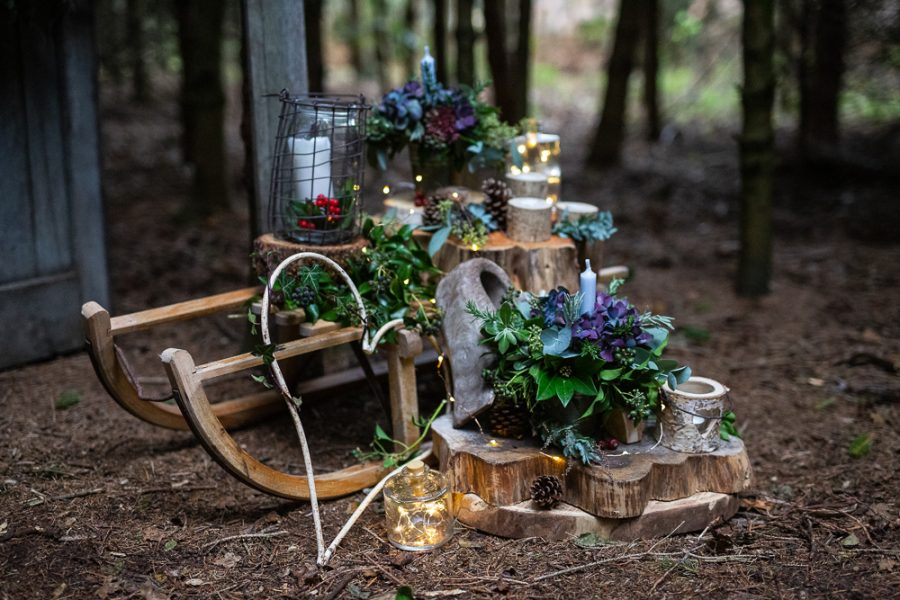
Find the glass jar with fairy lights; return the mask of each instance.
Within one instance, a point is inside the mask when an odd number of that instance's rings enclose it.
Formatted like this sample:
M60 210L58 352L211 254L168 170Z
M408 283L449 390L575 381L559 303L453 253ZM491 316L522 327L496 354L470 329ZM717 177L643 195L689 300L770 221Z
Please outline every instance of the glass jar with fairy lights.
M282 104L276 137L269 200L266 215L268 230L281 239L298 243L319 245L348 243L359 236L361 225L361 191L363 184L367 112L369 108L363 96L313 94L293 96L283 89L279 97Z
M442 546L452 535L455 520L452 509L452 499L446 477L438 471L430 469L420 460L413 460L401 471L386 483L384 489L384 508L389 541L395 546L405 551L426 551Z
M559 200L561 183L560 154L560 135L540 132L536 120L529 118L525 134L515 137L507 168L507 179L517 196L516 188L523 186L545 185L547 201L555 204Z

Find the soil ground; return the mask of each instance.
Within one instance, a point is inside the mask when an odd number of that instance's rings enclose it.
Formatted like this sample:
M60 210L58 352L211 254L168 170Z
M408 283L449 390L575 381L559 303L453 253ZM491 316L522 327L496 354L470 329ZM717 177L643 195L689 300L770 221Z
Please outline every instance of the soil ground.
M316 570L310 506L261 495L234 481L204 453L189 433L150 428L117 407L100 386L84 353L0 373L0 598L316 597L389 598L403 584L422 597L592 598L597 597L792 597L891 598L900 588L900 453L900 289L897 180L837 171L802 176L788 163L778 167L773 292L758 300L739 299L732 291L737 245L737 168L733 129L693 138L688 127L670 146L629 145L623 168L600 174L581 171L580 163L588 115L559 115L564 137L564 196L612 209L620 231L607 246L607 264L627 264L635 275L624 289L637 304L677 317L671 355L729 386L754 469L754 483L735 519L706 532L630 544L612 543L583 549L572 542L497 539L460 526L450 544L431 554L404 554L387 546L380 506L367 512L326 569ZM241 287L248 281L248 222L239 175L241 160L235 114L229 127L234 179L233 207L201 223L181 223L178 213L188 198L189 174L179 165L176 103L163 92L161 100L148 108L104 98L104 184L107 203L108 251L115 314ZM375 421L385 421L376 401L357 392L329 402L310 402L304 418L322 470L353 463L349 450L369 442ZM165 383L157 354L168 346L188 348L203 360L233 354L243 338L242 320L222 317L184 324L127 339L127 352L149 386ZM301 457L286 418L236 433L238 441L273 465L298 471ZM362 494L323 504L326 538L334 535ZM440 399L439 383L421 373L423 407ZM871 449L855 459L848 453L853 441L869 439ZM243 378L219 387L223 397L248 384ZM221 541L245 533L266 533L272 536ZM64 411L55 406L65 398L79 402Z

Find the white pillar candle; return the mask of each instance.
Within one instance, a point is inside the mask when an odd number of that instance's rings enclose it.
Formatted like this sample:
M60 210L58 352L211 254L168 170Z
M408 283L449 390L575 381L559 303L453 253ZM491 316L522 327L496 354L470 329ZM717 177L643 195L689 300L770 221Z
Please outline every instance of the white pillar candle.
M303 138L298 136L288 138L288 150L292 154L293 166L293 178L296 188L296 195L298 200L314 200L321 194L328 198L332 197L331 186L331 143L328 137Z
M581 303L581 314L592 314L595 308L596 297L597 293L597 274L592 270L589 258L585 262L586 268L580 275L580 293L582 294Z

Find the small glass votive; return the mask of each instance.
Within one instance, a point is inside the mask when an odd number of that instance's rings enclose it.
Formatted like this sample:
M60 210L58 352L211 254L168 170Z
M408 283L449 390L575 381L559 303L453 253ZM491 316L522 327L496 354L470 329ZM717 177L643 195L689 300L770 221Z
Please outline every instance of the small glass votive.
M384 485L384 505L388 539L395 547L408 551L426 551L439 547L452 537L455 520L452 508L452 498L446 477L440 472L427 468L421 460L414 460Z

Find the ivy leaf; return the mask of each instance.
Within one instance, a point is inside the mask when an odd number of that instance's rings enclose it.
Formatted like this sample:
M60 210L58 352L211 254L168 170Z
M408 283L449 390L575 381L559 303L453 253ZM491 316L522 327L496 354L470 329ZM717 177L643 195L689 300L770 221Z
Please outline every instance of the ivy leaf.
M600 370L600 376L601 380L606 381L612 381L617 379L621 374L624 368L619 368L615 369Z
M376 424L375 429L375 435L376 439L388 441L392 441L392 438L379 426L381 425Z
M575 392L575 385L571 378L567 378L559 376L553 376L553 388L555 393L563 407L566 407L573 397Z
M79 392L70 389L61 393L55 403L55 410L65 410L74 406L80 403L81 399Z

